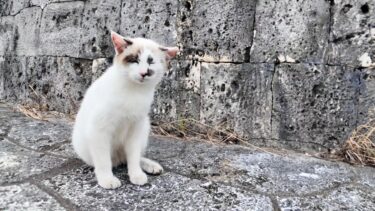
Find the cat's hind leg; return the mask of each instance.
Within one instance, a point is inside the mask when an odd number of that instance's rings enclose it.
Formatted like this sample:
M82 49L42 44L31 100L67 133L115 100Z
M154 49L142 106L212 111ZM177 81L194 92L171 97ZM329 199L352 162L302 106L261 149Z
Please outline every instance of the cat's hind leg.
M95 174L99 185L104 188L108 189L112 189L120 187L121 183L119 179L113 175L112 169L111 152L110 140L111 136L104 133L94 133L91 142L89 146L90 152L92 159L94 167Z
M151 174L157 175L162 173L163 171L163 167L158 163L157 162L147 158L143 157L141 159L141 167L146 173Z

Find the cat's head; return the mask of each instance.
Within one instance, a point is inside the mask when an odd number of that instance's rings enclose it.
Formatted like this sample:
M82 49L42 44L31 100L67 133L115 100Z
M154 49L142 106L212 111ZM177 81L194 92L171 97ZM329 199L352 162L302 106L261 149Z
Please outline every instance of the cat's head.
M143 38L126 38L114 32L111 32L111 37L116 53L114 60L114 64L116 67L117 71L120 71L122 75L131 81L137 84L157 84L161 79L165 70L167 69L168 60L176 56L178 49L177 47L164 47L151 40Z

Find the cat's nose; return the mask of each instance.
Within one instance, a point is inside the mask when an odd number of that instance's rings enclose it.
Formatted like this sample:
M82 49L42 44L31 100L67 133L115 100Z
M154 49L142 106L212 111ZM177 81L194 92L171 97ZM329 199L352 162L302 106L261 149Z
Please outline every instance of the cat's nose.
M141 72L140 74L143 79L145 77L149 74L146 72Z
M147 71L141 71L140 74L142 78L146 77L147 76L152 76L154 72L153 70L149 69L145 70Z

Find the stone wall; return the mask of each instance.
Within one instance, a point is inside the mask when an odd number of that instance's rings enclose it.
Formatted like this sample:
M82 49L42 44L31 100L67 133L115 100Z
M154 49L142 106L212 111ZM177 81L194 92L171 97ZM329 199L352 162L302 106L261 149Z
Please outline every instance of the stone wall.
M153 121L157 123L185 118L193 118L207 124L230 128L251 142L259 145L276 146L298 149L305 148L321 150L339 146L355 127L370 117L374 111L375 95L374 70L375 62L375 2L371 0L234 0L224 1L220 0L136 1L116 0L0 0L0 99L12 102L41 105L45 108L73 114L77 109L86 89L110 64L114 52L110 40L109 29L128 36L143 36L168 45L178 45L182 50L181 54L172 64L157 92L152 110Z

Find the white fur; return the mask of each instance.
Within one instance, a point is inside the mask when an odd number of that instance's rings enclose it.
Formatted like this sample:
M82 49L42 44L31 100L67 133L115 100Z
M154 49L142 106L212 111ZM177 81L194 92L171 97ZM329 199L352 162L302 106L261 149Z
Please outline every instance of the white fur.
M159 45L149 40L137 38L133 40L135 44L141 46L141 53L139 57L139 64L135 63L125 65L115 57L113 65L97 80L90 86L86 93L76 118L73 133L73 146L76 152L83 161L95 168L95 172L99 185L105 188L118 188L121 184L120 180L113 175L112 171L112 167L122 163L127 162L130 180L133 184L142 185L147 183L147 177L143 170L149 173L160 173L164 170L159 164L154 161L142 157L142 153L145 149L147 145L150 128L150 123L148 115L153 98L155 87L161 79L166 67L165 62L166 57L164 52L155 53L155 50ZM139 72L148 68L152 68L155 72L152 76L147 77L142 81ZM150 65L147 62L148 55L154 58L155 63Z

